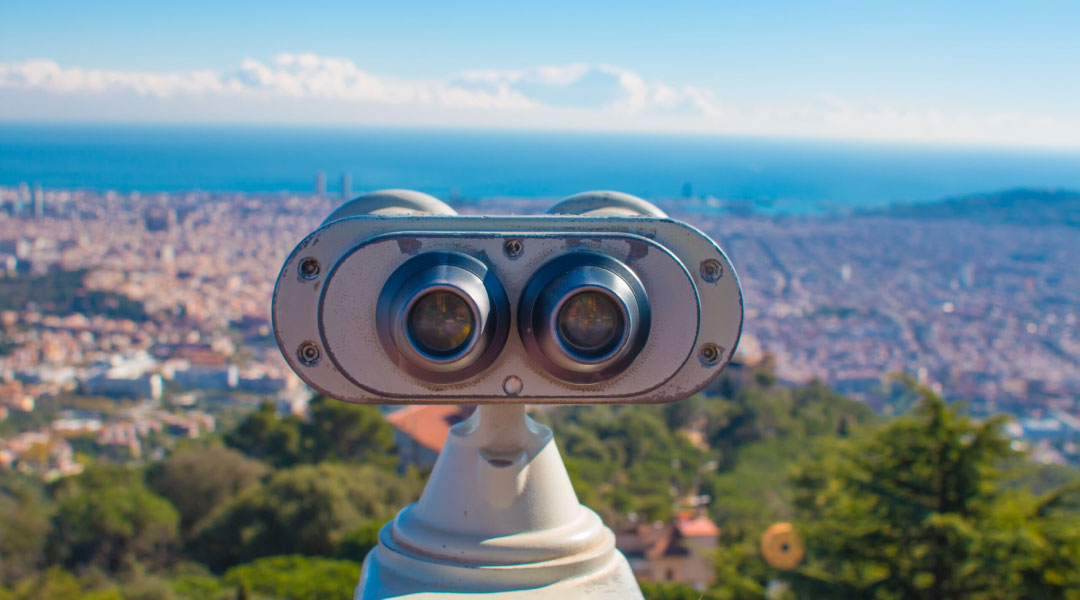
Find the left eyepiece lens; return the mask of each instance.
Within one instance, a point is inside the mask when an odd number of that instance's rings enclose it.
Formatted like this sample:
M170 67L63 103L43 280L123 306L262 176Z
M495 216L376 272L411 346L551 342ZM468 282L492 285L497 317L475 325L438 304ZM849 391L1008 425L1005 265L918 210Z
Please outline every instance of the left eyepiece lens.
M418 298L413 305L408 318L408 335L413 342L421 351L434 356L450 356L460 351L468 342L476 326L475 318L468 302L456 293L448 291L433 291L425 294Z
M431 252L408 260L392 274L380 295L376 318L376 324L382 346L399 367L416 376L435 383L449 383L463 380L483 370L494 360L505 341L509 322L509 308L505 292L484 263L470 256L452 252Z

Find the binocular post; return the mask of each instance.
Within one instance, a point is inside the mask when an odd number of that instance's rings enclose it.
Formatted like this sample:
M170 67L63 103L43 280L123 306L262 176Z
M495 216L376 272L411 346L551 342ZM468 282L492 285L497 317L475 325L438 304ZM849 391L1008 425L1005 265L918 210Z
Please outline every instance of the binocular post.
M406 507L380 533L378 546L367 556L355 600L406 598L450 600L477 596L522 600L547 598L636 599L643 598L626 559L616 548L614 535L593 511L579 504L550 429L527 416L523 404L481 405L469 419L453 427L419 502Z

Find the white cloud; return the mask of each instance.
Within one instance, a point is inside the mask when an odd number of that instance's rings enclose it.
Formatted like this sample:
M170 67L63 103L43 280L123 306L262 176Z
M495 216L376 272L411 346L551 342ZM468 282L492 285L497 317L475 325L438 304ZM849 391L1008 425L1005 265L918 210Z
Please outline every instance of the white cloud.
M940 110L860 103L829 95L741 107L721 100L722 91L696 86L679 86L646 78L633 70L609 64L572 63L511 70L471 70L432 80L409 80L370 73L348 58L282 53L266 62L248 58L232 70L165 72L103 70L61 65L48 59L0 63L0 118L205 120L436 125L649 131L1067 146L1080 145L1080 119L1075 115L1048 116L1021 112L950 114Z
M181 73L149 73L106 71L93 69L65 68L51 60L37 59L18 63L0 63L0 87L40 89L58 93L93 92L103 92L122 89L131 91L139 95L149 95L159 97L168 97L180 94L222 93L227 90L219 75L211 71L193 71Z
M468 89L432 82L412 82L380 77L362 70L352 60L308 54L283 54L276 55L269 64L252 59L245 59L238 68L229 72L197 71L165 73L90 70L77 67L64 67L51 60L31 60L20 63L0 63L0 88L42 90L54 93L86 93L125 92L161 98L214 95L245 97L284 97L343 100L395 105L414 104L439 104L444 106L470 108L521 109L532 106L528 99L510 89L501 89L493 93Z
M167 73L98 70L62 66L51 60L39 59L16 63L0 63L0 88L43 90L54 93L78 93L129 92L141 96L164 98L185 95L268 96L341 100L392 105L436 105L448 107L506 110L528 110L546 105L545 97L556 98L554 106L610 109L631 114L654 110L672 110L685 107L704 113L714 109L711 98L692 88L679 90L658 82L647 82L632 70L606 65L577 64L539 67L527 70L469 71L442 81L410 81L378 76L360 69L353 60L309 54L282 53L268 63L246 58L237 69L228 72L198 71Z

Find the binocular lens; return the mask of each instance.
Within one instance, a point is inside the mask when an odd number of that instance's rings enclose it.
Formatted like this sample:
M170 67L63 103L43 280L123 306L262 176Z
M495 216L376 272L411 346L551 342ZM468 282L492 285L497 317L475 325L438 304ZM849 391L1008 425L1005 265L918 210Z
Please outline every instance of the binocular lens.
M563 303L557 318L558 333L562 342L573 351L585 357L604 354L610 351L612 345L618 343L622 335L624 327L622 312L610 297L600 292L588 291L575 294Z
M446 291L434 291L426 294L415 302L408 317L408 334L412 341L424 352L433 356L448 356L456 353L467 344L476 326L469 304L457 294Z
M588 251L577 251L564 254L543 265L531 278L522 292L518 315L519 334L529 356L550 374L566 382L588 384L609 380L625 370L646 344L650 326L649 302L640 280L628 267L613 257Z
M419 378L438 383L462 381L483 370L498 356L507 335L510 311L505 293L497 279L489 274L486 265L477 259L460 253L436 251L417 255L402 264L387 281L379 297L376 320L380 340L389 356L404 369Z

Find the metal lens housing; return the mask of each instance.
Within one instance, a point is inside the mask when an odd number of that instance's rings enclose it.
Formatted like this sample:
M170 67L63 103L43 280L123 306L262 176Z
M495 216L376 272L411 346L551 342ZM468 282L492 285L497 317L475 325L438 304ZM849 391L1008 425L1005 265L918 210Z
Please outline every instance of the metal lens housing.
M522 295L518 320L519 332L527 351L547 372L566 382L588 384L610 379L627 368L644 346L650 328L650 307L644 288L638 278L626 265L607 255L582 251L563 255L547 263L531 278Z
M509 327L509 306L504 290L485 264L476 258L453 252L431 252L409 259L391 275L379 296L376 319L380 340L386 352L402 368L414 376L436 383L451 383L466 379L486 368L497 356L506 339Z

